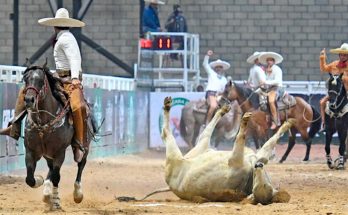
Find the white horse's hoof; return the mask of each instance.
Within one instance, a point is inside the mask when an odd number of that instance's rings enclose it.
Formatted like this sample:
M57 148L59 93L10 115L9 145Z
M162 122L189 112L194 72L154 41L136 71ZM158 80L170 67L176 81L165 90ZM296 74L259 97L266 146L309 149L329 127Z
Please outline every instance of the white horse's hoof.
M73 194L74 198L74 202L77 203L81 203L83 199L83 195L81 182L75 182L74 185L74 192Z
M52 196L53 190L53 185L51 181L49 180L45 180L44 182L43 197L43 202L48 203L46 204L50 204Z
M44 178L42 176L38 175L34 177L35 181L35 186L34 184L33 188L37 188L41 186L44 182Z

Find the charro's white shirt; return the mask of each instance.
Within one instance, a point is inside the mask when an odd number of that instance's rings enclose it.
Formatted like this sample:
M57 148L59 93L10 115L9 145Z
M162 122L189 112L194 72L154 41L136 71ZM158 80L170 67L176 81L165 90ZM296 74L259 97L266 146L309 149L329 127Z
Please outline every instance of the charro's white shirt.
M250 68L250 69L248 81L252 88L257 88L261 85L260 84L266 81L266 77L265 73L261 67L259 65L255 64Z
M269 85L275 86L282 87L282 71L280 67L276 65L274 65L271 67L272 71L271 73L266 72L266 79L265 83Z
M219 75L210 67L209 62L209 57L210 56L206 55L203 62L203 66L206 71L208 75L208 83L206 89L206 91L210 91L223 92L226 84L227 84L227 80L225 76L221 75Z
M82 72L81 65L81 56L79 47L75 38L72 33L67 30L63 30L58 33L56 37L57 41L54 47L54 56L56 67L56 69L69 70L71 71L71 78L79 78L79 73Z

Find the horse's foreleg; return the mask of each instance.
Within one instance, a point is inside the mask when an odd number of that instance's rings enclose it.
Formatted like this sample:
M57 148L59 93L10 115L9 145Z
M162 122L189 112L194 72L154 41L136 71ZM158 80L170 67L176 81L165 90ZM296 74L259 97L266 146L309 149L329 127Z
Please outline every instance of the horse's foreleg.
M28 185L33 188L35 188L39 187L43 184L44 180L42 176L38 175L39 176L34 176L34 174L36 167L36 162L40 159L36 157L35 157L33 152L29 151L31 150L26 149L26 154L25 159L27 172L26 181L27 185Z
M291 135L290 137L289 135L288 144L286 151L279 162L279 163L283 163L287 158L289 154L293 148L295 144L297 130L294 128L292 128L291 131Z
M257 160L263 162L261 163L267 164L269 159L270 158L272 154L272 150L274 149L280 138L295 122L294 120L289 119L289 121L284 122L282 126L279 129L263 146L256 154L257 158Z
M60 170L65 158L65 150L63 150L53 161L53 168L52 172L51 179L53 186L53 190L51 200L51 210L54 210L61 209L60 202L59 194L58 191L58 187L60 180Z
M87 156L85 156L78 164L78 170L76 179L74 185L74 190L73 194L75 203L79 203L82 202L83 198L83 194L81 180L82 173L85 166L87 160Z
M53 170L53 160L51 159L45 158L47 162L48 168L49 166L49 171L47 175L46 180L44 182L43 197L43 201L48 204L50 204L53 191L53 185L51 181L52 174Z

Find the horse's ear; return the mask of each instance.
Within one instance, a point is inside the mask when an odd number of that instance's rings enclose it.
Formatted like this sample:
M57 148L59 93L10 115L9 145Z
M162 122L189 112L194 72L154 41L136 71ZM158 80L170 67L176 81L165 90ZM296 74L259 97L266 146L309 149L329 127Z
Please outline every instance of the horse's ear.
M333 76L332 73L329 73L330 78L334 77Z
M45 62L42 67L45 68L47 67L48 58L46 56L45 61Z
M31 65L29 58L26 58L26 61L23 66L28 67Z
M228 86L230 86L230 88L233 84L232 80L229 80L228 82Z
M343 73L339 75L339 78L342 79Z

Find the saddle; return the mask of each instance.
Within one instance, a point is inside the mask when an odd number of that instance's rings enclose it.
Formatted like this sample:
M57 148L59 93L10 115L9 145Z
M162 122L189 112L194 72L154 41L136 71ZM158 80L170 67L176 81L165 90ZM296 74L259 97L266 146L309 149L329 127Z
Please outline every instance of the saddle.
M196 112L204 114L206 114L208 110L208 105L206 99L203 98L197 101L197 102L193 104L193 111Z
M277 108L278 111L287 110L296 105L296 101L295 97L289 94L283 89L279 89L277 93L277 100L276 104ZM265 112L269 112L268 95L269 90L261 90L259 94L259 101L260 109Z

